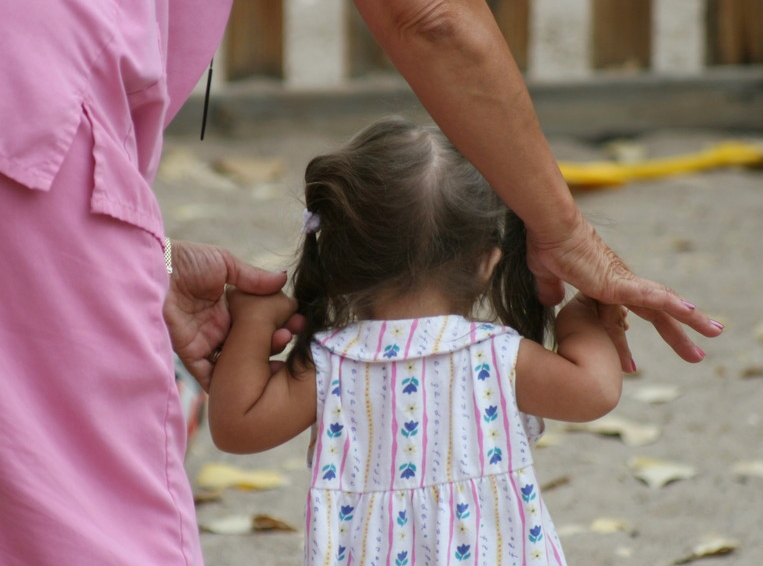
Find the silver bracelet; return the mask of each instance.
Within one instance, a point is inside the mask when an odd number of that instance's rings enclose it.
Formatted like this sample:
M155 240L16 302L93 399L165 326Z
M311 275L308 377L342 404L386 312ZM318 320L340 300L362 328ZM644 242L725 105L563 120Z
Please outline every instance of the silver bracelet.
M172 247L170 238L164 236L163 240L164 248L164 256L166 268L168 274L173 274L172 259Z

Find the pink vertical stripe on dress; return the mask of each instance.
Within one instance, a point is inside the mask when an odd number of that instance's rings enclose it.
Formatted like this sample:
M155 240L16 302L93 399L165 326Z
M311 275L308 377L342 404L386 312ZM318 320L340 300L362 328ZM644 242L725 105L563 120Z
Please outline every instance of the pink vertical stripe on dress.
M427 456L427 452L428 433L427 435L428 423L426 401L426 391L427 389L425 380L426 372L426 361L422 359L421 370L422 409L422 413L423 417L422 422L422 446L420 487L424 486L426 466Z
M449 526L449 534L448 551L447 564L451 564L452 549L452 545L454 529L455 517L455 485L449 485L450 491L449 511L450 515Z
M386 328L386 320L382 324L380 332L378 341L377 350L374 356L374 360L377 360L382 350L383 344L383 340Z
M546 540L546 551L548 555L548 546L550 545L558 565L563 566L565 562L563 562L559 551L553 541L550 537L547 531L543 533ZM539 508L539 513L542 519L545 515L545 511L542 499L540 499L540 493L538 498ZM546 524L544 521L543 524L544 532L545 530Z
M389 390L390 390L392 415L391 424L392 442L391 465L390 490L389 499L389 544L387 556L387 565L391 565L391 558L393 545L394 527L394 522L393 497L396 473L397 436L398 430L397 417L396 394L397 362L392 362L391 366Z

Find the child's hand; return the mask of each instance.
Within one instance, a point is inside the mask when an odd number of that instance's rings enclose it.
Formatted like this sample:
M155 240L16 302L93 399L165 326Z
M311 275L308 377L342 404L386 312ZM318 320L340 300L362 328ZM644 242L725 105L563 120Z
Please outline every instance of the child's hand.
M276 355L283 351L296 333L300 332L304 326L304 317L295 313L297 306L296 300L287 296L282 292L265 296L247 294L233 287L227 287L226 296L231 317L232 324L244 322L253 323L263 331L272 330L271 347L271 355ZM284 363L272 361L270 370L274 372Z
M266 325L271 323L277 328L282 328L295 312L297 307L296 300L280 292L264 296L247 294L234 287L228 287L225 293L233 325L242 320L256 320Z
M637 370L629 348L625 334L629 327L627 320L628 309L622 305L604 304L579 292L575 296L562 310L569 309L573 311L578 309L587 312L589 316L595 316L601 325L607 332L618 353L623 369L632 373Z

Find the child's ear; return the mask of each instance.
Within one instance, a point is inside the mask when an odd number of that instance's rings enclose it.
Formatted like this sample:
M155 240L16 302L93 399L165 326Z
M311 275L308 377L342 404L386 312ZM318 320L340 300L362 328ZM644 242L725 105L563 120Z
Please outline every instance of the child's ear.
M478 275L483 284L487 284L493 276L493 273L496 266L503 256L501 249L497 247L493 247L484 255L480 266Z

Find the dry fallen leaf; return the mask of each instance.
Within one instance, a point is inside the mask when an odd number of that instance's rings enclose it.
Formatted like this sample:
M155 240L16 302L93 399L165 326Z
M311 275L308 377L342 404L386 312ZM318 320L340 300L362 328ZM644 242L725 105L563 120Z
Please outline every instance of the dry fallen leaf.
M639 388L630 395L631 398L647 403L656 404L667 403L674 400L680 396L681 392L680 387L673 385L650 385Z
M248 515L233 515L204 522L200 525L201 531L217 534L235 535L248 534L254 532L276 531L287 532L296 532L295 528L284 522L267 515L259 514L254 516Z
M763 377L763 365L752 365L748 366L742 370L741 375L742 379L747 379Z
M220 501L222 499L222 495L223 491L220 489L215 490L205 490L198 492L194 494L194 502L196 505L200 505L208 503Z
M283 475L274 471L258 470L249 471L222 464L211 463L204 466L197 476L197 483L200 489L209 490L219 490L231 487L242 489L258 490L273 489L285 485L286 481Z
M280 520L274 518L268 515L261 514L253 516L252 520L252 526L255 531L273 531L292 532L296 532L296 529L292 526Z
M756 460L752 461L741 461L732 466L731 471L736 475L742 477L753 477L751 476L763 477L763 460Z
M624 443L629 446L643 446L655 442L659 437L661 433L660 428L656 425L637 423L624 418L612 415L608 415L600 419L585 423L570 423L565 426L569 430L590 432L598 434L613 436L619 436Z
M694 467L676 462L665 461L644 457L634 457L628 461L628 466L632 471L635 477L645 482L649 487L657 489L663 487L672 482L686 479L690 479L696 476L698 472Z
M233 515L212 520L201 523L200 527L202 531L215 534L234 535L247 534L253 532L253 521L251 516L245 515Z
M215 161L212 165L213 169L217 172L231 178L240 186L254 186L263 183L270 183L278 179L283 176L285 167L284 161L279 158L259 158L235 156L228 156Z
M600 517L593 521L589 528L593 532L601 534L610 534L618 532L630 532L634 529L628 522L621 519L609 517Z
M706 557L725 555L732 552L741 544L736 540L718 536L708 537L693 548L691 554L685 557L676 560L671 564L676 565L686 564Z

